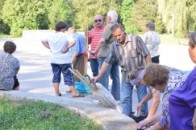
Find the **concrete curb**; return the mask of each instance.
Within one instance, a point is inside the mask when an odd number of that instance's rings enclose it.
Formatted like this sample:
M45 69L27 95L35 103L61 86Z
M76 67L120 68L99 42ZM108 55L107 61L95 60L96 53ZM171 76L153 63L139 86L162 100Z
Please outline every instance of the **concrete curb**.
M72 98L71 95L66 95L61 97L57 97L50 95L39 94L31 93L20 91L0 91L0 96L5 95L7 95L12 98L23 99L40 100L46 102L51 102L63 106L80 114L81 116L89 118L93 120L98 124L100 124L103 128L103 130L136 130L136 125L135 121L121 113L118 112L112 109L107 108L103 107L98 103L93 102L94 96L92 95L87 96L84 98Z

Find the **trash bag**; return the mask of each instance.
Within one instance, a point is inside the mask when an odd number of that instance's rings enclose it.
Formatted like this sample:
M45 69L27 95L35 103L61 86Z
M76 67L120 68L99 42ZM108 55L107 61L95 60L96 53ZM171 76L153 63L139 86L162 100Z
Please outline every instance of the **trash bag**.
M74 83L75 89L76 89L78 93L83 94L92 94L92 93L91 89L82 82L75 81Z

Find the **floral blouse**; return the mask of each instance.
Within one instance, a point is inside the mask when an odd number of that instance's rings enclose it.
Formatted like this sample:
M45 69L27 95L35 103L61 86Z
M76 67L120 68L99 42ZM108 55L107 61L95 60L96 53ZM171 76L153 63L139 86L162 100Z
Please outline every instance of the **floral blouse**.
M20 65L19 60L12 55L8 53L2 52L0 52L0 62L1 60L0 65L0 89L5 90L11 90L13 88L14 84L14 78L12 77L16 76L17 72L20 67Z
M162 99L162 115L159 121L159 125L162 127L169 126L170 122L169 124L169 102L168 100L171 93L178 87L182 84L183 84L190 72L181 71L173 68L168 68L169 70L170 71L168 84L164 91Z

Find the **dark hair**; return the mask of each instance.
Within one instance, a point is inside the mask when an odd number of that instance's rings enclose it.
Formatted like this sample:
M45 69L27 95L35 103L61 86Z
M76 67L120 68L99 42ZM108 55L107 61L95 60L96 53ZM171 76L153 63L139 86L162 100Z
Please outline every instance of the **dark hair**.
M14 42L10 41L6 41L4 44L3 49L4 47L4 52L11 54L16 50L16 46Z
M194 33L190 33L188 36L189 40L190 40L189 45L192 47L196 46L196 32L192 32Z
M68 27L66 23L62 21L60 21L56 23L55 28L56 31L60 31L62 29L66 29L67 31L67 27Z
M150 21L150 22L147 23L146 26L148 28L151 30L155 30L155 24L154 23Z
M124 31L124 28L122 27L123 26L117 23L116 23L114 24L113 24L111 28L111 32L117 31L115 30L119 28L123 31Z

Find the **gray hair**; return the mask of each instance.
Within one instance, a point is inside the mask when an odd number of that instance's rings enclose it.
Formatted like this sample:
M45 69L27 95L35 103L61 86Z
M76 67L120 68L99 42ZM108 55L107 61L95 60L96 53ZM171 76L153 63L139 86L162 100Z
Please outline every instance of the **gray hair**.
M123 32L124 30L123 26L117 23L116 23L114 24L113 24L111 28L111 32L115 32L119 27Z
M111 10L111 12L110 10L107 14L107 16L111 17L111 22L117 22L118 18L118 15L116 11Z

